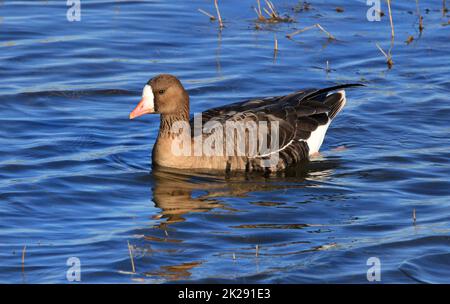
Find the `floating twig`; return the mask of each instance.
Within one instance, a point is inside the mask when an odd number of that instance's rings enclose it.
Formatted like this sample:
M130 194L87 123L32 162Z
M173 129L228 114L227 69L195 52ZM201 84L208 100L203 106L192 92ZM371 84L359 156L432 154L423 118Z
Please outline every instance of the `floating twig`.
M217 15L219 22L219 28L222 29L224 27L220 13L219 7L218 4L218 0L214 0L215 7L216 9Z
M211 21L215 21L216 19L216 17L209 13L201 9L198 9L199 12L209 17Z
M290 34L286 35L287 38L290 39L294 36L306 31L311 30L309 29L317 28L327 35L330 40L336 40L336 38L326 30L318 23L311 26L308 26L302 29L296 31Z
M131 262L132 270L133 273L136 273L135 268L134 259L132 251L132 248L129 242L130 241L127 241L128 245L129 254Z

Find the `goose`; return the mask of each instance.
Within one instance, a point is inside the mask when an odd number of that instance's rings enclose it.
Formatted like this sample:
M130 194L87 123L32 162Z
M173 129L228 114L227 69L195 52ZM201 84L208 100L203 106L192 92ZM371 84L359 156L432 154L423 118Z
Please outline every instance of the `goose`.
M143 89L141 100L128 117L134 119L146 114L160 114L160 129L152 153L152 164L156 166L189 170L200 169L217 170L226 172L235 171L256 171L273 172L280 171L308 160L319 152L327 130L331 122L346 104L345 88L363 86L359 84L345 84L319 89L310 89L300 90L284 96L256 98L209 109L193 116L190 115L189 95L177 77L167 74L160 74L147 82Z

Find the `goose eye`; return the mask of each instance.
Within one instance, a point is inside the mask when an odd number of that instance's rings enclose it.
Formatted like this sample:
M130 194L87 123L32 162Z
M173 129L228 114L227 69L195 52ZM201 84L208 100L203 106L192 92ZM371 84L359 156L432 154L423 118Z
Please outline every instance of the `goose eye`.
M159 90L159 92L158 93L162 95L163 93L164 95L165 90Z

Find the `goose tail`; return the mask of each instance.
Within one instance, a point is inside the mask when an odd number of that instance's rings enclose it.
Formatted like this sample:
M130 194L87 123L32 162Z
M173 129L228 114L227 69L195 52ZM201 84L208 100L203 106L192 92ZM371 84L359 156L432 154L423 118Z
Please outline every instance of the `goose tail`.
M324 104L330 109L328 113L328 122L325 124L320 126L314 131L311 134L307 141L307 143L309 150L309 156L315 155L319 150L324 140L326 133L331 122L336 116L344 107L346 103L346 97L344 89L337 92L329 95L325 98Z
M344 90L341 90L337 92L329 95L324 102L326 106L330 107L330 111L328 114L329 120L333 120L336 116L344 107L346 103L346 95Z

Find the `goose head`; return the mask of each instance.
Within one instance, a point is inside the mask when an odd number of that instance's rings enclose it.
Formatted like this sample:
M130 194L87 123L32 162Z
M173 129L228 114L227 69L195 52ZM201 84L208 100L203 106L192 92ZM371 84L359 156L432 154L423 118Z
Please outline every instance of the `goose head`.
M132 119L147 114L177 115L189 113L189 98L188 94L180 82L175 76L167 74L161 74L149 80L144 87L141 100L132 112L130 113L129 118Z

